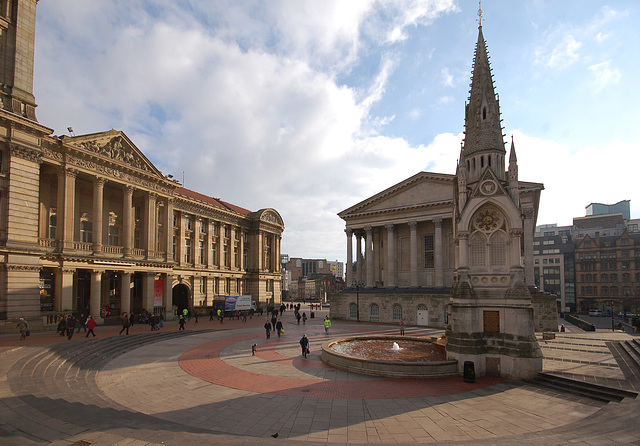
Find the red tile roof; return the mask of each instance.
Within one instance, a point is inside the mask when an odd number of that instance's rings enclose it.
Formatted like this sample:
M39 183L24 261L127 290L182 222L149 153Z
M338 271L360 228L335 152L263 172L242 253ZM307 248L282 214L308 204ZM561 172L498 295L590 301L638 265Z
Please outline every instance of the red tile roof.
M213 206L224 209L247 216L250 216L253 212L244 208L232 204L212 197L207 196L203 194L190 190L183 187L180 187L175 190L175 194L180 195L184 197L202 202Z

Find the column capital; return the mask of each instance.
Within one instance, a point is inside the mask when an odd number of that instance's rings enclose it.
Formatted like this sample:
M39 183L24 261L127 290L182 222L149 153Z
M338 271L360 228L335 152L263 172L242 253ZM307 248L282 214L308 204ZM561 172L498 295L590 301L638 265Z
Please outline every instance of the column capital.
M443 219L442 217L437 217L432 220L435 226L438 227L442 227Z
M373 229L372 226L365 226L364 228L364 232L365 231L367 235L370 235Z
M76 178L78 173L78 170L73 168L65 168L64 171L65 175L70 178Z
M108 180L104 177L99 176L95 176L93 180L94 184L94 185L99 186L104 186L104 185L107 181Z
M462 240L467 240L469 237L469 232L465 231L459 231L457 235L457 239Z
M156 201L158 196L159 195L155 192L149 192L148 194L149 198L153 200L154 201Z
M126 194L131 195L132 195L135 189L133 186L129 185L124 185L123 188L123 190Z
M349 228L347 228L343 231L346 233L347 237L352 237L353 235L353 231L354 233L353 229Z
M409 221L408 224L409 226L412 230L417 228L418 222L415 220L411 220L413 221Z
M385 227L387 230L387 231L392 232L394 231L394 224L386 224Z

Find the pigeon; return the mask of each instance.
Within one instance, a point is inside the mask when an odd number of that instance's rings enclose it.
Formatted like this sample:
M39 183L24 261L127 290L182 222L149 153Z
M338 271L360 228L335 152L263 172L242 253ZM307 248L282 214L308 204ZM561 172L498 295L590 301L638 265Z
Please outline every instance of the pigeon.
M277 433L270 435L274 438L277 438L278 437L278 433Z

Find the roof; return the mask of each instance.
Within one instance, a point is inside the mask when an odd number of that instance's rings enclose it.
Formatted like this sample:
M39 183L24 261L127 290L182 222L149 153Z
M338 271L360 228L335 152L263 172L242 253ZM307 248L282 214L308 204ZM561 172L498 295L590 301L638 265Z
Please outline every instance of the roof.
M222 209L230 211L249 217L253 212L244 208L232 204L194 191L183 187L179 187L175 190L175 194L213 206Z

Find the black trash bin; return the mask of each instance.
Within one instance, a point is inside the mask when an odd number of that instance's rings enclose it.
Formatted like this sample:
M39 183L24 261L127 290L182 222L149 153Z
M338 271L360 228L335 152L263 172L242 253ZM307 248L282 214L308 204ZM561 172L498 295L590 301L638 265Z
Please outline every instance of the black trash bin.
M465 361L464 364L463 372L464 382L471 383L475 383L475 376L474 363L471 361Z

